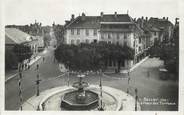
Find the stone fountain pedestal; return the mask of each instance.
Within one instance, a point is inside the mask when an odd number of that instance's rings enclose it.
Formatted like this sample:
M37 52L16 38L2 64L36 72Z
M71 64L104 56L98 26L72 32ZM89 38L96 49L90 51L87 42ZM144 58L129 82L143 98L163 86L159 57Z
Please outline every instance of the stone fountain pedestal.
M76 89L76 88L65 86L60 86L62 87L57 87L50 89L44 91L40 93L40 96L33 96L23 103L23 110L27 110L36 111L38 107L42 112L42 110L47 111L69 111L68 109L62 108L61 107L61 97L68 92L75 91ZM103 86L103 99L102 97L103 103L104 111L135 111L135 97L128 94L127 93L117 89L111 87L105 86ZM97 94L101 93L98 85L90 85L90 86L85 89L88 90L98 93ZM138 111L142 109L141 108L139 101L138 104ZM91 109L90 111L98 111L98 108L93 108L95 109Z
M85 75L78 75L79 81L74 83L73 83L72 87L76 89L73 91L68 92L64 94L61 98L61 109L63 108L69 110L92 110L98 107L99 98L98 93L92 91L88 89L85 88L89 87L89 86L87 82L83 82L82 79L83 77L84 79Z

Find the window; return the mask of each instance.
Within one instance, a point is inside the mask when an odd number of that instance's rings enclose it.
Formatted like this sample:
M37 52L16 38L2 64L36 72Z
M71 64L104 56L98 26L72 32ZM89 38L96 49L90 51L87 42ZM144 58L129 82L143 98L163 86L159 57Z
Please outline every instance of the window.
M109 33L108 35L108 39L111 39L111 37Z
M125 61L122 61L121 64L122 67L126 66L125 65Z
M86 29L86 34L88 37L89 33L89 29Z
M71 44L74 44L74 40L71 40Z
M121 38L120 37L118 33L117 35L117 39Z
M155 37L156 36L156 32L154 32Z
M97 31L98 30L94 29L94 33L93 33L95 37L97 35Z
M86 43L88 44L89 43L89 39L86 39Z
M80 44L80 40L78 38L77 43L78 44Z
M141 38L139 36L139 43L141 43Z
M134 39L133 46L134 48L135 46L135 41Z
M80 29L77 29L77 35L80 35Z
M74 35L74 29L71 29L71 35Z
M104 34L101 34L101 39L104 39Z
M127 46L127 42L125 40L124 45Z
M127 33L124 34L124 39L127 39Z

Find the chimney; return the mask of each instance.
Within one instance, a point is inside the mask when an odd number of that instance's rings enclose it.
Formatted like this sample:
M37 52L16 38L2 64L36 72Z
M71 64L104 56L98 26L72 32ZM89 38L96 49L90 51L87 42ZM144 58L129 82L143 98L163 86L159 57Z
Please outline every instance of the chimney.
M162 18L165 20L165 17Z
M146 23L148 21L148 17L146 17Z
M168 22L168 17L166 19Z
M82 13L82 21L86 20L85 19L85 13Z
M73 21L75 19L75 15L73 13L71 16L71 21Z
M115 18L117 18L117 12L114 13Z
M136 22L136 18L134 18L134 22Z
M102 19L103 17L103 12L100 13L101 17Z
M65 20L65 23L66 25L70 23L70 21L69 20Z
M175 25L179 23L179 21L178 23L179 18L175 18Z

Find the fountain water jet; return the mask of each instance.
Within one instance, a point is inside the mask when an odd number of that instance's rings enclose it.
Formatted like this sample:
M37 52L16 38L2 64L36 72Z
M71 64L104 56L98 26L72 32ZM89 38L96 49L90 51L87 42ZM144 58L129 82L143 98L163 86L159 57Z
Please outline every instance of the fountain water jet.
M90 90L84 89L89 86L87 82L83 82L82 79L83 77L84 79L85 75L78 75L79 81L72 84L74 85L72 85L75 89L76 87L76 90L65 93L61 100L61 107L66 109L69 110L91 110L97 108L98 106L99 97L98 94Z

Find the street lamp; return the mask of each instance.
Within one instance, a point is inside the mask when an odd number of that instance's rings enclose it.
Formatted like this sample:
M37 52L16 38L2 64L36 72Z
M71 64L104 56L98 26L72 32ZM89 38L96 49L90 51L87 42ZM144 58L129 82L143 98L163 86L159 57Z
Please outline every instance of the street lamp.
M136 87L135 92L135 111L137 111L137 107L138 95L137 96L138 91Z
M36 89L36 95L39 96L39 86L41 79L39 79L39 65L37 63L37 69L36 67L37 71L37 80L35 81L36 83L36 87L37 91Z
M69 68L70 70L69 65L69 61L67 61L68 70L67 71L68 80L67 81L67 86L69 86L70 77L69 74L70 74L69 71L70 73Z
M104 111L103 105L101 104L103 104L102 99L102 80L101 76L103 75L102 71L100 69L100 85L99 83L100 91L100 105L98 109L100 111Z

